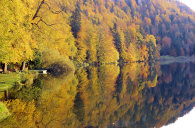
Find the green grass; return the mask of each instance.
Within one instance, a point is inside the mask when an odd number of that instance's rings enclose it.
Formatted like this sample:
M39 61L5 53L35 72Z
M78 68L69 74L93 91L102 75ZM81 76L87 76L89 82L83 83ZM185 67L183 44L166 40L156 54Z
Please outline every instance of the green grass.
M18 85L24 85L28 86L33 84L34 77L35 79L38 75L38 72L36 71L28 71L26 72L17 72L6 74L0 74L0 91L3 91L13 87L13 86L17 84Z
M3 91L8 89L12 87L18 82L20 82L20 76L22 76L18 73L10 73L8 74L0 74L0 91Z
M1 101L0 103L0 122L7 118L9 116L10 116L9 110L7 108Z

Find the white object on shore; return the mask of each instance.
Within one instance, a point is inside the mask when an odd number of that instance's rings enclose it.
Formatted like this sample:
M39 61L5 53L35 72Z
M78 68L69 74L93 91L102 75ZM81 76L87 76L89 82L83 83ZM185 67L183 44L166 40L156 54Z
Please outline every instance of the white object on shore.
M47 74L47 70L30 70L32 71L36 71L40 74Z
M38 73L41 74L47 74L47 70L38 70Z

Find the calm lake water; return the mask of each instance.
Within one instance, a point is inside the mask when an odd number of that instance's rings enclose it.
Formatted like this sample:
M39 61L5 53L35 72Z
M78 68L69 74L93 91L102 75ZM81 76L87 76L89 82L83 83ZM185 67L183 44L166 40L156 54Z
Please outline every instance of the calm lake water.
M0 127L5 128L76 128L127 128L158 128L175 122L180 117L184 116L192 110L195 104L195 63L175 63L163 65L158 64L154 64L138 63L133 63L122 66L112 65L108 65L97 67L80 68L74 73L70 73L66 75L57 76L45 75L41 75L35 79L33 85L24 87L15 87L9 90L7 102L3 93L1 97L0 97L3 104L7 106L10 115L4 120L0 122Z

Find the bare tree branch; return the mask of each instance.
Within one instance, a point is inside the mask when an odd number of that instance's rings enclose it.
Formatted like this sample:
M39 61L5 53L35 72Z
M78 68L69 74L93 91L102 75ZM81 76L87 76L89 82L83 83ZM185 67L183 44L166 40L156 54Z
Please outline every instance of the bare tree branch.
M42 6L45 2L45 0L42 0L42 1L38 8L37 9L35 14L32 19L33 20L37 17L38 13L40 10Z
M50 8L49 4L45 3L49 9L52 13L57 14L61 13L63 11L53 11L51 7Z
M40 18L39 23L40 21L44 23L45 25L50 26L57 25L55 24L50 24L46 23L42 18L41 20Z
M49 24L43 20L43 18L39 16L35 16L39 18L40 18L37 23L32 23L39 27L38 25L41 21L42 22L46 25L49 26L57 25L55 24Z

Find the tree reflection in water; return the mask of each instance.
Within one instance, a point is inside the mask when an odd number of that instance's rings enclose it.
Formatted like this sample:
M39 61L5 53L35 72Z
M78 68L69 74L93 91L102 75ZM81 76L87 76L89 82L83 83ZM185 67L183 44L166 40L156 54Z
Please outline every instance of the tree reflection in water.
M56 128L99 127L129 127L134 128L145 127L143 128L159 127L174 122L179 117L187 113L192 109L195 102L195 64L191 63L177 63L165 65L142 63L132 63L121 66L115 65L105 65L97 67L90 67L78 69L75 73L71 73L66 76L61 76L56 78L51 76L43 77L43 76L35 80L33 86L17 89L13 89L9 90L8 101L3 101L12 115L0 123L0 127L25 127L40 127ZM30 98L24 96L27 94L32 95Z

